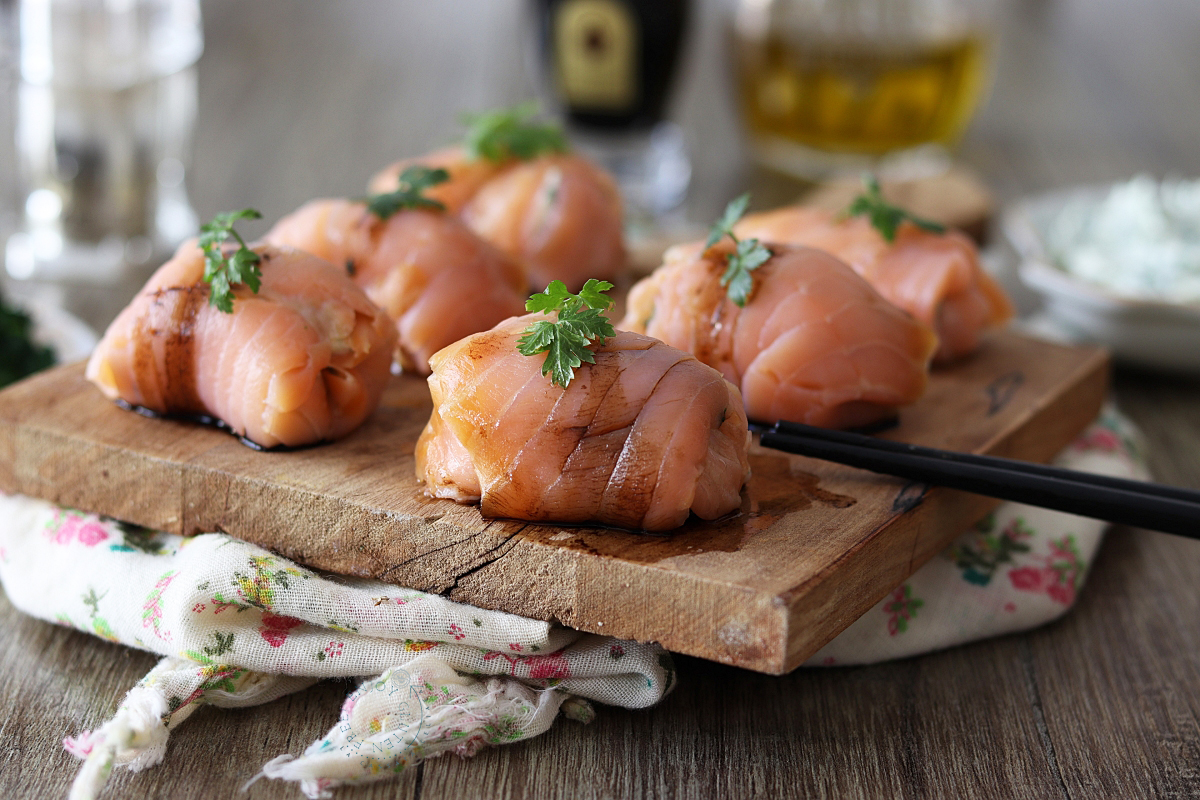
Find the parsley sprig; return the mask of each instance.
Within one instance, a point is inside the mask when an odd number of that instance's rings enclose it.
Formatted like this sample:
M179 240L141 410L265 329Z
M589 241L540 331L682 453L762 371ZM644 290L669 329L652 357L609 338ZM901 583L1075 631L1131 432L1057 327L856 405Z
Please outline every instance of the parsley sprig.
M574 376L574 369L584 363L595 363L594 357L588 346L593 342L603 343L607 338L615 335L615 331L602 312L612 306L613 300L604 294L613 287L611 283L590 278L578 294L571 294L561 281L553 280L544 292L532 295L526 303L527 311L548 313L557 311L557 321L538 320L525 329L517 347L519 353L528 357L544 352L546 356L542 366L542 375L551 374L551 381L567 389Z
M449 174L446 169L414 165L403 170L400 175L398 188L391 192L372 195L365 200L369 211L384 221L399 211L407 209L446 210L443 203L423 196L423 192L429 188L449 180Z
M734 226L744 214L749 204L750 194L746 193L731 201L726 207L721 217L712 227L705 245L706 251L727 236L735 242L735 251L727 256L727 267L720 280L721 285L727 287L727 296L740 307L744 307L754 289L752 272L772 257L772 252L755 238L739 240L733 232Z
M257 294L261 284L260 256L249 248L246 243L233 227L240 219L261 219L261 213L249 207L243 210L217 214L210 223L202 226L198 244L205 255L205 267L203 279L211 285L209 304L226 313L232 313L233 287L238 284L244 284ZM233 237L241 247L226 258L222 246L229 236Z
M864 176L865 191L853 199L846 211L846 217L867 216L871 224L883 237L888 242L894 242L899 225L906 220L924 230L934 233L944 233L946 229L943 225L914 215L899 207L889 203L884 199L877 179L869 174Z
M568 150L566 138L561 128L557 124L533 122L532 118L537 112L537 105L532 102L509 109L503 109L465 116L464 121L469 127L464 142L468 156L473 160L485 159L495 163L501 163L510 159L528 160L547 152L564 152Z

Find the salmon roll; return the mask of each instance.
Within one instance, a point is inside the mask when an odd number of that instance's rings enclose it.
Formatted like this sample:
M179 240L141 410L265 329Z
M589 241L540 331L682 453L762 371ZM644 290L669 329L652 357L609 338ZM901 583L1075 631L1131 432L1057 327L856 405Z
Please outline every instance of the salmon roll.
M429 384L435 407L416 447L416 472L429 494L463 503L480 502L484 516L576 524L591 523L655 532L681 526L691 513L705 520L717 518L740 507L740 491L749 475L747 422L737 388L692 356L646 336L620 331L593 349L594 364L581 364L566 389L543 376L541 358L520 355L516 346L526 327L541 314L509 319L489 331L467 337L434 354Z
M457 217L436 211L409 209L399 211L383 219L371 212L365 203L338 199L314 200L276 224L264 239L268 242L300 248L343 267L355 283L394 319L398 334L395 359L404 371L428 376L430 355L466 335L487 329L510 316L523 313L527 278L519 262L472 233ZM427 189L427 195L444 184Z
M743 307L733 302L720 282L734 245L726 239L706 249L702 242L668 249L663 265L631 289L625 318L616 327L659 338L670 345L693 353L740 388L748 418L769 424L781 419L830 428L860 427L882 420L923 395L936 339L928 327L892 305L844 263L825 252L809 248L771 244L771 257L753 271L753 290Z
M476 233L524 262L533 286L543 286L557 279L575 291L589 278L613 279L625 265L626 256L622 230L622 201L614 180L604 170L580 156L560 153L514 164L484 184L463 209L462 218Z
M932 328L940 341L934 360L940 364L966 356L978 348L984 331L1009 321L1015 310L1003 289L981 266L976 245L965 235L956 231L934 232L907 221L899 225L894 241L888 242L866 217L845 218L824 209L796 206L746 216L733 228L738 237L811 247L831 253L847 263L885 298Z
M194 239L182 244L172 259L160 267L109 327L87 363L86 375L106 396L159 413L208 415L221 420L234 432L263 447L307 445L348 435L377 407L388 379L396 334L390 319L337 267L308 253L265 245L252 248L258 257L262 283L257 293L242 285L235 286L230 314L209 305L211 287L203 280L206 257Z
M421 157L397 161L378 173L370 180L368 188L371 194L380 194L393 191L405 169L414 166L422 166L432 169L445 169L449 180L425 190L425 196L442 204L449 213L458 214L486 183L504 170L506 164L493 162L484 158L470 158L464 147L453 145L436 150Z
M571 151L559 126L534 120L534 109L527 106L475 115L462 145L443 148L419 158L402 160L382 170L369 182L372 193L393 191L405 170L414 166L445 169L449 179L426 194L460 216L473 231L524 264L531 288L539 288L560 279L572 292L577 290L590 278L613 280L624 267L628 258L623 237L623 203L614 178L596 164Z

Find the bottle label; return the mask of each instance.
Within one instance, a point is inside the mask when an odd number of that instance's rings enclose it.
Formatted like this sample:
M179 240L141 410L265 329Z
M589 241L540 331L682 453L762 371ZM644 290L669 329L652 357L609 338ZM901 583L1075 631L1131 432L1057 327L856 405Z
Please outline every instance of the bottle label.
M615 0L568 0L561 5L554 21L554 47L559 91L570 107L581 110L626 111L637 102L637 81L638 27L628 7Z

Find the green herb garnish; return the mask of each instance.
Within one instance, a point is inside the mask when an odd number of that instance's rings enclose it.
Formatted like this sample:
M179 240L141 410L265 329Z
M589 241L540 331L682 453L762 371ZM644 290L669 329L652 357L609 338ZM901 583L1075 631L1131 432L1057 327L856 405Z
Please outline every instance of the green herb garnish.
M8 306L0 297L0 387L6 386L29 375L52 365L55 360L54 352L48 347L35 343L32 338L32 322L29 315L17 308Z
M946 229L943 225L918 217L899 207L889 203L883 198L878 180L872 175L864 175L865 191L854 199L845 212L847 217L868 216L871 224L888 242L894 242L899 224L907 220L922 229L934 233L944 233Z
M205 256L205 269L203 279L211 285L209 304L226 313L232 313L233 285L244 284L257 294L261 283L260 256L249 248L232 226L241 219L261 219L261 212L249 208L238 211L217 214L210 223L202 226L199 244ZM231 234L240 246L229 258L224 255L222 245Z
M735 242L735 251L727 256L727 267L720 280L721 285L727 287L727 296L740 307L744 307L753 289L753 277L750 273L772 257L771 251L756 239L739 240L733 233L733 227L744 214L749 204L750 194L746 193L732 200L726 207L721 217L712 227L705 245L706 251L727 236Z
M469 127L464 143L469 158L473 160L486 159L495 163L501 163L510 159L529 160L545 152L564 152L568 150L566 138L561 128L557 124L532 122L531 118L537 113L537 104L527 103L511 109L504 109L465 116L464 121Z
M399 175L399 187L392 192L373 195L365 200L369 211L383 221L401 210L409 209L426 210L445 210L445 206L440 202L423 196L424 190L449 180L449 173L443 168L432 169L425 166L416 165L408 167Z
M615 335L615 331L602 312L612 306L613 300L603 293L613 288L611 283L589 278L578 295L570 293L561 281L553 280L544 292L532 295L526 303L527 311L548 313L557 311L557 321L539 320L527 327L517 346L518 352L527 357L546 352L542 368L542 375L551 374L552 382L566 388L574 377L574 369L584 363L595 363L594 357L588 346L593 342L603 343L607 338Z

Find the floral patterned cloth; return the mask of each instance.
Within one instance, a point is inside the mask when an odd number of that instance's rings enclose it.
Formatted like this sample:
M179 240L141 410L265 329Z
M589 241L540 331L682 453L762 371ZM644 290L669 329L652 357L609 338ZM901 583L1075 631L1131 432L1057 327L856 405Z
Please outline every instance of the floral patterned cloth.
M0 495L0 578L13 605L29 614L162 655L162 661L129 693L113 718L99 729L65 739L65 748L85 761L72 789L72 798L95 798L115 764L141 770L162 761L170 731L202 704L232 707L265 703L327 677L367 677L345 703L338 724L298 756L284 755L266 764L259 776L296 781L308 797L327 797L340 784L380 779L447 751L470 756L482 747L530 738L546 730L560 713L586 723L592 715L589 699L636 709L662 700L676 682L670 655L657 646L586 634L552 624L458 604L440 597L368 580L319 574L223 533L184 537L159 533L23 497ZM1042 624L1064 613L1073 604L1102 536L1103 523L1006 502L815 655L810 665L865 663L901 657ZM1133 429L1110 409L1058 459L1066 467L1128 477L1146 476Z
M1073 605L1107 525L1098 521L1011 502L1002 504L806 662L808 666L862 664L900 658L979 639L1032 628L1058 618ZM1056 460L1059 466L1092 473L1146 480L1148 476L1139 434L1131 424L1111 407Z
M372 676L346 704L340 724L299 758L273 761L263 774L298 781L309 796L323 796L338 783L376 779L448 750L470 756L481 746L525 739L546 730L565 703L570 717L590 719L588 699L633 708L656 704L675 683L671 656L658 646L586 634L553 624L454 603L445 598L374 581L315 573L260 548L220 533L183 537L154 532L25 497L0 495L0 575L12 604L26 613L164 656L159 665L131 691L114 719L98 730L67 739L66 749L85 759L72 797L96 797L115 763L141 769L161 761L169 732L202 703L239 707L266 702L327 677Z

